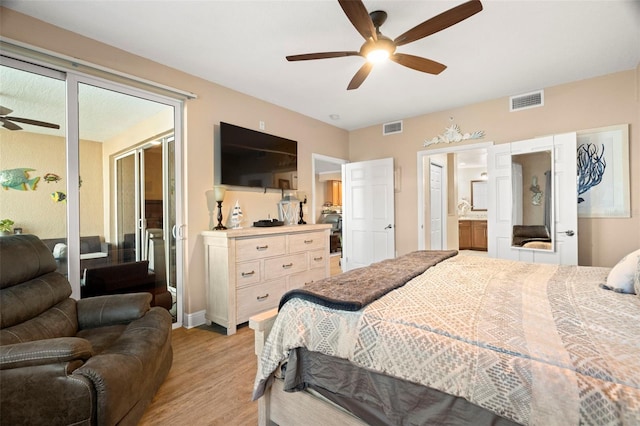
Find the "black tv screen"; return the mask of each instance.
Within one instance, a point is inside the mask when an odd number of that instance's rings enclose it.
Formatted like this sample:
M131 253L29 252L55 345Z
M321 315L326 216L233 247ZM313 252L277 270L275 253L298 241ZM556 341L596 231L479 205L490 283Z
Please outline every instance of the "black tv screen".
M220 127L219 148L216 152L219 156L220 178L219 183L224 185L250 187L288 189L297 189L297 142L292 140L221 122Z

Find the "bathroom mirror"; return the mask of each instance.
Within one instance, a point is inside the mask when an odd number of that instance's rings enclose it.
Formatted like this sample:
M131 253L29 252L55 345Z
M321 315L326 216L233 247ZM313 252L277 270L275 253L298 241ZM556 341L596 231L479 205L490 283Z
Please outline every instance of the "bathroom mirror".
M512 247L526 249L553 250L553 210L552 151L548 150L522 154L512 155L512 198L513 202L512 211Z
M488 203L487 202L487 180L473 180L470 182L471 186L471 211L486 211Z

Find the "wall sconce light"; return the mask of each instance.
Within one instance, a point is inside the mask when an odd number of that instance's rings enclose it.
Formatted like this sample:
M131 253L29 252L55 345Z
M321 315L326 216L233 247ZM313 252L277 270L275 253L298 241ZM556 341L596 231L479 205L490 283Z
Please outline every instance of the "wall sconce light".
M530 189L532 193L532 204L535 205L541 205L542 201L542 197L543 193L540 189L537 176L533 175L535 176L532 176L532 183Z
M213 191L214 193L214 198L217 204L218 212L217 217L218 223L214 230L223 230L227 229L222 223L223 216L222 213L222 204L226 192L226 188L222 186L215 186Z
M306 193L302 191L298 191L297 193L297 197L299 201L299 219L298 223L299 225L304 224L306 224L306 221L304 221L303 216L303 204L307 204L307 197Z

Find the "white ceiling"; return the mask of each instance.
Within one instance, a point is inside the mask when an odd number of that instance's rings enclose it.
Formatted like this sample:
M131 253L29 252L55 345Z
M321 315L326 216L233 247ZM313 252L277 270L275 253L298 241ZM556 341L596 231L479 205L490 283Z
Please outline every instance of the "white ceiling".
M9 67L0 67L0 79L2 83L0 91L0 105L13 110L7 117L19 117L48 122L59 125L61 129L54 129L19 123L15 123L28 132L60 136L66 136L65 108L66 94L65 83L62 81ZM171 107L158 103L81 83L79 90L79 123L80 139L102 142L112 139L138 123L154 116Z
M285 55L330 51L358 50L364 39L352 27L336 0L256 1L175 1L3 0L2 5L61 27L348 130L420 115L495 98L523 93L568 82L635 68L640 62L640 1L603 0L599 1L509 1L483 0L484 10L468 19L443 31L399 48L399 52L422 56L444 63L448 68L438 76L421 73L393 63L377 65L359 89L347 92L346 86L364 61L360 56L299 62L286 62ZM363 2L369 11L384 10L390 15L380 31L391 38L464 1L368 1ZM338 120L330 119L332 113L341 116Z

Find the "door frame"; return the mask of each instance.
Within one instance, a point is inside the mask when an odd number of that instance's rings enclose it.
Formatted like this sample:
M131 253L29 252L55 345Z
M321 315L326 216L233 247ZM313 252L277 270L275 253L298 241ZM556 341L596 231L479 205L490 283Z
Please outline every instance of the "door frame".
M429 220L430 216L424 207L426 200L425 182L424 181L426 175L425 168L425 161L429 156L446 154L472 150L485 149L494 145L494 141L489 141L457 146L449 146L441 148L425 150L417 152L417 205L418 219L417 223L418 243L418 250L426 250L425 225ZM446 163L443 170L444 179L443 206L448 206L448 179L447 181L448 169ZM448 248L446 231L448 218L443 231L443 238L447 249Z
M342 174L342 165L350 162L348 160L335 157L326 156L322 154L312 153L311 157L312 159L311 198L311 214L305 214L306 221L311 224L315 224L317 219L316 214L317 203L316 196L316 183L317 179L316 164L317 161L322 161L335 164L336 166L336 172L341 173L341 180L345 180Z

